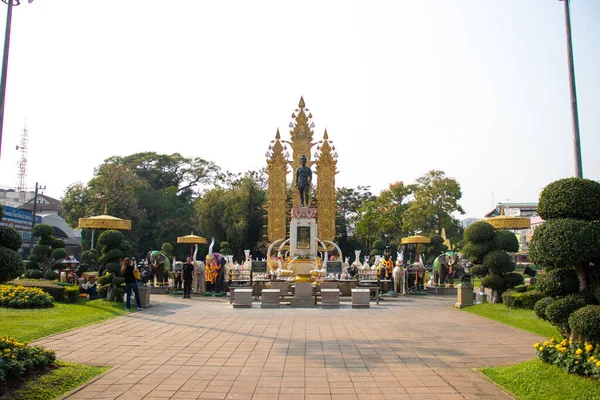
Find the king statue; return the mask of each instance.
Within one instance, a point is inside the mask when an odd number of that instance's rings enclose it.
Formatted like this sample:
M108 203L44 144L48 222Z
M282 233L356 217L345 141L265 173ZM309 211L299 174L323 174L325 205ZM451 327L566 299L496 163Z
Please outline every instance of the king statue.
M311 186L312 176L312 170L306 166L307 158L304 153L300 159L302 166L297 168L296 173L296 186L299 192L301 205L303 207L309 207L309 190Z

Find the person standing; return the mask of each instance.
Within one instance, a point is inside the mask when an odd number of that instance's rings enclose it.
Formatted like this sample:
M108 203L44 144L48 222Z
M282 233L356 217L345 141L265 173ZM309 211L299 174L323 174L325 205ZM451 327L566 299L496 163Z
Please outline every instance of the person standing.
M183 265L182 270L183 280L184 298L191 298L190 295L192 283L192 279L194 272L194 266L190 257L187 257L186 263Z
M130 311L131 302L131 298L132 290L135 295L135 298L138 311L142 311L142 308L140 298L139 291L134 273L134 271L137 271L137 265L135 259L131 260L127 257L122 260L121 273L125 279L126 291L126 309Z

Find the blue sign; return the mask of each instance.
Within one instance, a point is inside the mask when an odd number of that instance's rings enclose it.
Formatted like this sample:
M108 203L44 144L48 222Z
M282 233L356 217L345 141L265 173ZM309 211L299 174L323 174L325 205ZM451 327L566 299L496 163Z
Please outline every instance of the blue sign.
M32 212L27 210L20 209L8 206L3 206L4 211L4 215L0 222L0 226L5 226L12 227L17 230L25 242L31 241L31 229L33 218ZM42 216L36 216L36 225L42 223Z

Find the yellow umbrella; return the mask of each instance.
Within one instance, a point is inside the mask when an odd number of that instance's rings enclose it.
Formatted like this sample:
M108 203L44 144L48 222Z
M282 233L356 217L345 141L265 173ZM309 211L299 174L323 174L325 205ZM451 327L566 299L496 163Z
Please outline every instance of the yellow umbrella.
M498 216L484 219L484 221L492 225L496 229L504 229L511 230L524 229L528 229L531 227L531 223L530 218L524 217L519 217L511 216L502 215Z
M177 243L188 244L207 244L207 240L206 238L194 235L192 231L192 234L180 237L177 237Z
M80 218L78 224L78 228L83 229L104 229L127 230L131 230L131 221L122 219L115 217L107 215L102 215L98 216L84 218Z
M94 235L95 229L103 229L126 230L131 230L131 221L129 220L122 219L108 215L102 215L98 216L84 218L80 218L78 224L78 229L92 229L92 236L91 247L93 250L94 242Z
M189 235L183 236L181 237L177 237L177 243L180 244L207 244L207 240L206 238L194 235L193 232ZM194 256L193 255L193 246L191 246L190 249L190 257Z
M427 244L431 243L431 239L427 237L418 235L414 236L408 237L402 239L401 241L402 245L409 244Z

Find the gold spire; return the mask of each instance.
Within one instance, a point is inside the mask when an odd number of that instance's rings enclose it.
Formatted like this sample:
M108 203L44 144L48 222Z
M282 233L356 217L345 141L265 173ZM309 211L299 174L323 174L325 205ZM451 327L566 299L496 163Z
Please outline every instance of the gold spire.
M325 129L323 138L324 140L328 140L329 139L328 136L327 129Z
M302 95L301 98L299 102L299 108L305 108L305 103Z
M281 139L280 133L278 128L276 134L276 138L277 140Z

